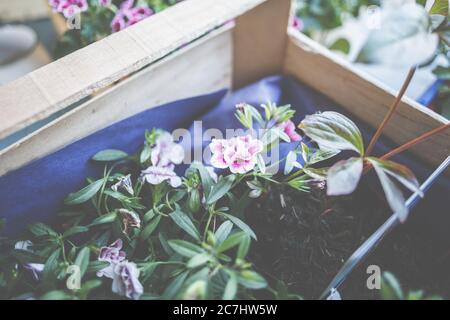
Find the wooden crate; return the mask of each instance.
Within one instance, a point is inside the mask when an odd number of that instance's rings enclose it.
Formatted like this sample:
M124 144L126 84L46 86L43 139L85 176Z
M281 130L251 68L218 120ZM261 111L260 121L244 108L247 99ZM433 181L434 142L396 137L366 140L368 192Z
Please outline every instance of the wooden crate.
M79 103L76 107L0 152L0 176L36 159L49 154L102 128L149 108L184 98L210 93L225 88L237 88L270 74L283 74L290 75L329 97L357 117L373 126L380 123L394 97L394 92L369 76L356 70L348 63L290 27L291 0L188 0L155 15L138 24L104 39L31 73L15 82L0 88L0 140ZM447 122L444 118L405 97L385 132L387 136L399 144ZM434 167L450 153L450 132L447 131L414 149L416 155Z

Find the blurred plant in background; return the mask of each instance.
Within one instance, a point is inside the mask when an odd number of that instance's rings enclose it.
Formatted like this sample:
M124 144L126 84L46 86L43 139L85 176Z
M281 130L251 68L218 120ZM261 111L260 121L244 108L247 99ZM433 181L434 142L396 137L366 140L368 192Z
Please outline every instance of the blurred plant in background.
M57 43L54 54L55 58L60 58L70 53L97 41L115 32L117 32L130 26L183 0L49 0L49 4L55 13L61 14L66 18L70 18L79 13L81 16L80 29L67 30L60 38Z
M300 30L323 45L346 56L352 62L371 64L388 64L394 66L405 65L421 67L433 67L432 71L440 82L440 93L435 102L438 112L450 119L450 25L448 17L449 9L449 0L443 0L303 0L297 0L297 15L299 19L297 25Z
M399 281L392 273L388 272L383 272L381 280L381 285L380 296L382 300L442 300L443 298L439 296L435 295L426 295L424 290L416 290L404 291Z

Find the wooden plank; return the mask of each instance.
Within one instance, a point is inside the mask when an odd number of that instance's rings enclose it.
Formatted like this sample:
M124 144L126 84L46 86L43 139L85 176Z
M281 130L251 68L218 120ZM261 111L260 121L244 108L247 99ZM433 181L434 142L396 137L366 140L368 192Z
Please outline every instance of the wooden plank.
M31 135L0 152L0 176L57 150L111 124L156 106L182 99L214 92L231 87L232 43L232 24L228 24L196 42L178 51L174 54L137 73L128 79L113 87L40 129Z
M234 63L233 87L238 88L246 85L268 75L281 73L285 56L287 41L287 30L291 15L291 0L270 0L251 11L241 16L236 19L236 27L234 33Z
M2 0L0 3L0 19L3 23L18 22L23 22L32 20L36 20L46 18L49 16L48 4L47 0Z
M396 92L363 72L357 70L348 62L292 28L289 32L290 37L284 69L285 74L292 76L329 97L357 117L373 127L377 127L384 117L394 99ZM401 144L414 138L427 131L447 123L446 119L427 108L405 97L399 106L398 111L386 128L384 134L396 143ZM450 153L450 132L447 131L412 149L413 153L425 162L435 166L444 160Z
M0 104L3 118L0 122L0 139L8 136L17 131L62 109L121 79L159 59L210 31L218 27L266 1L264 0L190 0L178 4L131 27L110 36L31 73L26 76L0 88Z

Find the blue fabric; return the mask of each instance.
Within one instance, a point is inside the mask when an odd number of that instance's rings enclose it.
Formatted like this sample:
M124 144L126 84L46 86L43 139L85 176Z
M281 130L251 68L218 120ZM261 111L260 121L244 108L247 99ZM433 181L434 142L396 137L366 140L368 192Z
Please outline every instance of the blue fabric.
M0 218L7 218L8 234L22 230L30 223L38 221L49 221L62 207L64 197L69 193L80 189L88 176L96 177L102 174L102 166L88 160L98 151L108 148L120 149L131 153L135 152L142 146L144 130L156 127L171 131L177 128L188 128L194 130L193 121L202 119L202 129L216 128L222 131L228 128L241 128L234 115L234 107L237 103L246 102L257 106L268 101L272 101L278 104L291 104L297 112L294 120L298 123L306 115L322 110L333 110L345 113L334 103L327 98L304 85L286 77L272 76L261 80L236 92L226 95L224 91L209 95L180 101L149 110L115 124L29 165L0 178ZM414 212L412 216L416 222L432 231L432 235L442 240L448 238L449 210L450 181L446 178L441 178ZM395 159L410 166L421 180L429 174L433 168L428 168L411 157L399 156ZM383 140L377 147L377 153L382 154L394 146L389 141ZM358 123L367 142L372 131L362 123ZM290 146L284 145L284 153Z

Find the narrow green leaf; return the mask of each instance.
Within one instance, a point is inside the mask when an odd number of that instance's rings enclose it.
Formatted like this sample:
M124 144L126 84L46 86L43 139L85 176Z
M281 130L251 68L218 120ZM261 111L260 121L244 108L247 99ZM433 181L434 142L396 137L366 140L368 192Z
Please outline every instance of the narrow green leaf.
M197 169L199 173L202 181L203 188L205 193L205 197L208 198L213 184L214 184L214 182L208 171L202 163L198 162L193 162L195 163L191 164L191 168Z
M174 279L168 286L164 292L162 296L163 300L170 300L176 297L183 285L186 279L189 274L189 271L185 271L174 278Z
M200 247L192 243L182 240L169 240L168 243L171 248L176 252L181 255L185 257L191 258L196 255L204 252L204 250Z
M219 226L215 233L215 236L217 244L219 244L221 243L227 238L231 231L233 226L233 224L232 222L227 220Z
M189 269L193 269L204 265L211 260L211 256L209 254L205 253L201 253L193 257L188 261L187 266Z
M266 287L267 287L267 283L265 279L262 276L255 272L250 270L245 270L240 273L238 278L238 282L245 287L251 289L262 289Z
M105 180L101 179L94 182L77 192L69 194L67 198L63 201L67 205L73 205L80 204L86 202L92 198L101 188Z
M235 297L237 293L238 287L237 277L235 272L234 271L230 271L232 272L229 272L229 278L222 297L223 300L233 300Z
M143 149L140 155L140 162L141 164L145 163L149 158L150 160L151 155L151 151L152 151L151 147L147 144L146 144Z
M226 251L240 244L247 235L245 232L240 232L231 235L219 245L216 250L218 254Z
M36 236L38 237L43 236L58 236L58 232L57 234L52 228L47 225L43 223L37 223L30 226L29 227L30 232L31 232Z
M197 229L189 217L178 208L177 209L177 210L169 215L172 220L183 230L195 239L200 241L200 235Z
M235 175L229 175L227 176L222 178L217 184L213 185L213 186L209 195L207 198L207 204L209 205L214 203L221 199L224 196L229 192L235 180Z
M140 238L143 239L147 239L151 236L158 226L161 220L161 216L159 215L158 215L150 221L150 223L145 226L140 234Z
M257 240L257 238L253 230L244 222L238 218L232 215L231 215L223 213L221 214L233 222L238 228L239 228L246 233L251 237L256 240Z
M237 259L239 259L244 260L246 257L248 253L250 246L251 241L250 237L246 234L245 234L240 243L238 249L237 255Z
M75 261L75 265L79 266L80 270L80 277L83 277L89 265L90 251L91 250L87 247L83 247L85 248L81 249Z
M74 226L63 233L63 237L65 238L78 234L82 233L90 231L89 230L89 228L82 226Z
M121 160L129 156L128 155L128 154L120 150L108 149L109 150L104 150L99 152L95 155L94 155L92 159L96 161L103 162L116 161Z
M117 213L118 212L114 211L107 214L101 216L95 219L89 226L94 226L98 225L111 223L117 220Z

